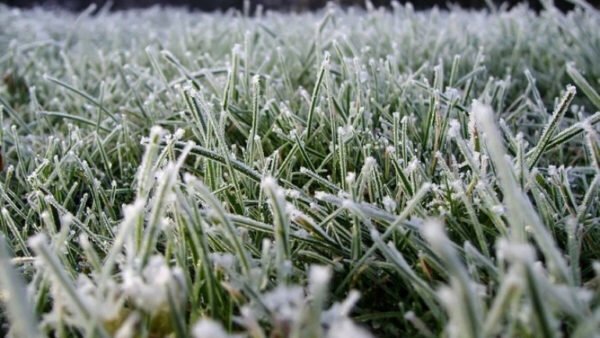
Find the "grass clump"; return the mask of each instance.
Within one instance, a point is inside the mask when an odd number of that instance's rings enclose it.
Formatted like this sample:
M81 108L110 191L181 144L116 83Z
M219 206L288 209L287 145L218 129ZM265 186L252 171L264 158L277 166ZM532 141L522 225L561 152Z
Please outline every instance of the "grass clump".
M573 12L561 13L549 4L539 14L520 6L489 11L435 10L416 12L409 6L394 4L391 9L343 9L333 6L317 13L191 13L183 10L154 8L113 13L93 8L80 14L36 9L21 11L0 6L0 123L4 168L0 181L0 255L4 329L12 336L219 337L240 334L252 337L487 336L590 336L600 333L599 259L600 109L600 14L581 3Z

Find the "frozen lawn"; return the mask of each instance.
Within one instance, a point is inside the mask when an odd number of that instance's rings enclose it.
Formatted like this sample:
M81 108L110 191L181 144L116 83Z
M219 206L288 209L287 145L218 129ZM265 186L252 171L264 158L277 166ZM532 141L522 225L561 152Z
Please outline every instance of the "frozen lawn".
M13 336L224 337L234 333L255 337L337 337L406 336L493 337L503 336L588 337L600 333L600 136L600 12L582 5L566 15L551 7L538 14L524 8L414 12L410 6L363 10L332 7L316 13L290 14L267 12L249 16L237 12L206 14L159 8L112 13L100 8L77 14L39 9L19 11L0 5L0 132L4 169L0 177L0 279L5 306L0 319Z

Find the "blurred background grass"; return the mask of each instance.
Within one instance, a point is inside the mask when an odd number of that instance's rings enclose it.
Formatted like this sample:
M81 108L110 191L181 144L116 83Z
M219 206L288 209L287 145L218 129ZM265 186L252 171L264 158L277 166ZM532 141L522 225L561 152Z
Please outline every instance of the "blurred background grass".
M116 10L131 8L149 7L155 5L162 5L183 6L204 11L223 10L231 8L242 9L244 0L129 0L110 1L110 8ZM348 6L355 5L364 7L365 0L337 0L333 1L323 0L252 0L250 4L254 7L259 4L267 9L290 10L315 10L325 6L328 1ZM29 7L40 5L47 7L64 8L76 11L82 10L94 3L100 7L108 4L109 0L1 0L0 3L4 3L10 6L23 7ZM417 0L412 2L414 7L420 9L425 9L437 6L443 8L453 4L469 8L479 8L486 7L486 0L455 0L451 1L437 0ZM511 7L519 3L527 3L532 8L538 10L542 7L540 0L519 1L515 0L491 0L494 4L499 5L505 3ZM563 10L570 10L573 6L569 1L561 0L555 0L555 5ZM391 0L371 0L375 6L389 6ZM600 1L590 1L597 7ZM404 3L408 1L398 1Z

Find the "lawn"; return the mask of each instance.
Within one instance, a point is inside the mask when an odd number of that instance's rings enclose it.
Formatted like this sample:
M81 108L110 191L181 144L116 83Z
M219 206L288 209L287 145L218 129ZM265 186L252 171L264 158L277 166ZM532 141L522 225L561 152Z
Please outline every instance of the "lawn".
M295 13L232 11L208 14L167 7L111 12L106 8L91 8L79 14L45 9L19 10L0 5L0 138L4 168L0 176L0 272L1 329L14 337L281 337L562 337L589 337L600 334L600 14L580 0L575 10L564 14L545 1L545 9L537 14L523 6L470 11L461 9L416 11L409 5L364 9L330 6L317 12Z

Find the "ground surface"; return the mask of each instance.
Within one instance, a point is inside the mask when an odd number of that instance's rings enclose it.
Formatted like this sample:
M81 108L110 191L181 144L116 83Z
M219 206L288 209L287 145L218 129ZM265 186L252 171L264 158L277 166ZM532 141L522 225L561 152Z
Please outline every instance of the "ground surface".
M0 125L4 168L0 180L1 226L0 255L4 329L16 336L175 336L220 337L230 333L259 337L476 336L589 336L600 333L599 263L600 253L600 142L598 135L600 100L600 13L584 6L566 15L550 7L538 15L522 7L506 11L467 12L463 10L414 12L410 7L395 7L393 11L328 9L314 14L199 14L175 9L71 14L38 10L19 11L0 6Z

